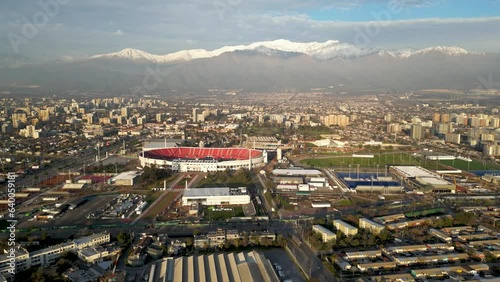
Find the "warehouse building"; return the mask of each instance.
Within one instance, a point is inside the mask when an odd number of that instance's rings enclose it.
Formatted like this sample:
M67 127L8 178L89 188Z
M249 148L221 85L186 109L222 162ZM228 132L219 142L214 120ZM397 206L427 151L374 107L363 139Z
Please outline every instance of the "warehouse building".
M336 234L330 230L320 225L314 225L312 228L313 231L320 234L322 237L322 241L325 243L329 242L333 240L336 240Z
M437 174L431 171L426 169L419 166L392 166L389 168L390 174L391 173L400 179L410 182L415 186L423 190L428 192L441 193L455 193L456 187L455 185L443 179Z
M153 264L149 270L149 282L158 281L178 282L189 281L223 281L246 282L258 281L267 282L278 282L280 281L268 259L262 254L254 251L243 253L222 253L206 255L195 255L187 257L179 257L175 258L171 257L166 258Z
M183 206L191 206L192 204L213 205L242 205L250 203L250 197L247 192L246 187L234 188L222 187L217 188L195 188L189 189L184 191L182 198L182 202Z
M135 185L139 177L142 173L143 172L135 171L127 171L129 172L124 172L119 174L112 178L111 179L111 184L123 186L131 186Z
M289 176L299 176L316 177L322 175L322 172L318 170L312 169L302 169L294 168L296 169L290 168L292 169L276 169L272 171L273 176L274 175Z
M335 220L334 219L333 224L337 230L343 233L344 235L348 236L352 236L357 234L359 229L347 223L342 220Z
M368 230L373 234L379 234L385 227L382 225L369 219L365 218L360 218L359 221L359 228L367 229Z

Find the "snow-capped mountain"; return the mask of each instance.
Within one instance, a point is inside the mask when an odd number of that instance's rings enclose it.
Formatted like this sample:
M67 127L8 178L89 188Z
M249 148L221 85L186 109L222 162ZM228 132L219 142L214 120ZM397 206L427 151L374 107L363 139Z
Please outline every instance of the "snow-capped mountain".
M409 58L413 56L422 55L427 54L432 52L436 52L444 54L448 56L474 55L484 55L484 53L474 52L458 47L454 46L437 46L421 49L405 49L388 51L386 50L380 50L378 54L382 56L387 55L397 58Z
M480 54L475 52L471 52L459 47L452 47L440 46L421 49L386 50L367 48L362 48L349 44L333 40L322 42L310 42L306 43L298 42L292 42L288 40L281 39L279 40L258 42L247 45L227 46L210 51L203 49L184 50L164 55L155 55L139 50L128 48L115 53L96 55L91 57L91 59L126 59L132 61L145 61L163 64L177 62L183 62L197 59L217 57L226 52L245 51L254 51L262 54L275 55L282 53L298 53L308 55L319 60L327 60L335 58L357 58L377 53L382 56L387 55L399 58L407 58L432 52L437 52L451 56L455 56L473 54Z
M201 93L209 89L243 89L247 91L263 91L287 89L305 90L327 88L334 92L355 92L378 89L386 90L417 91L421 89L459 89L466 91L477 89L492 89L496 87L495 81L500 81L500 55L495 53L476 53L457 47L448 47L440 46L421 49L412 49L390 50L364 48L336 41L302 43L285 40L275 40L236 46L227 46L211 51L202 49L184 50L164 55L156 55L134 49L125 49L120 52L94 56L90 59L75 61L60 61L37 64L29 64L8 68L0 68L0 85L39 85L48 89L75 90L114 92L124 94L136 93L136 88L149 93L167 91L195 91ZM331 90L330 85L342 85Z

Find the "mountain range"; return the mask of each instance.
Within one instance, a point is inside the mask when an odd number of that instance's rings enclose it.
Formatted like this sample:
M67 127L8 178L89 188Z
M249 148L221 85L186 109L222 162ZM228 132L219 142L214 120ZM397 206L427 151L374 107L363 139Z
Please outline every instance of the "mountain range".
M246 91L297 90L308 90L312 88L326 88L333 92L346 92L372 90L386 90L415 91L423 89L452 89L465 90L485 88L500 88L494 81L500 81L497 77L500 73L500 55L496 53L482 53L469 51L459 47L438 46L421 49L388 50L373 48L365 48L337 41L300 43L281 39L272 41L258 42L247 45L227 46L211 51L202 49L184 50L164 55L155 55L139 50L128 48L115 53L95 55L85 59L69 61L56 61L37 64L21 64L0 66L0 87L40 87L44 89L94 91L102 91L127 94L133 92L157 92L173 90L184 91L205 91L209 89L242 89Z

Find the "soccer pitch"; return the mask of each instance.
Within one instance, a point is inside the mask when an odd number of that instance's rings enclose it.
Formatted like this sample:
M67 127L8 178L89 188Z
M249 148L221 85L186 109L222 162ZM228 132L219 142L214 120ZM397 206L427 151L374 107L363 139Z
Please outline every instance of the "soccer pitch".
M389 154L374 155L374 158L366 158L352 157L352 155L348 155L340 156L329 158L315 158L305 159L301 161L302 164L315 167L328 167L346 165L359 165L362 167L371 167L391 165L424 165L424 162L406 153L387 153ZM432 165L428 160L427 162L427 166Z
M439 162L444 165L453 167L460 170L496 170L500 169L500 165L489 164L487 163L483 164L482 162L473 160L474 161L468 162L463 160L457 159L453 160L440 160Z

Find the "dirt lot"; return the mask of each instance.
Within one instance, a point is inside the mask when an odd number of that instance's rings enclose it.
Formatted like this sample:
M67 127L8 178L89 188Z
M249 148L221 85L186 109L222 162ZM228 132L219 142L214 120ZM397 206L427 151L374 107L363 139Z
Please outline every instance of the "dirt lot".
M66 175L57 175L53 177L43 181L38 184L38 185L43 186L49 186L49 187L58 185L63 183L70 178Z

